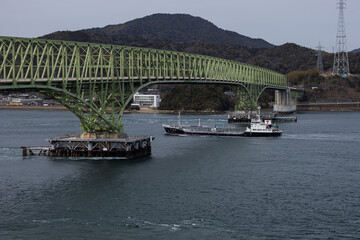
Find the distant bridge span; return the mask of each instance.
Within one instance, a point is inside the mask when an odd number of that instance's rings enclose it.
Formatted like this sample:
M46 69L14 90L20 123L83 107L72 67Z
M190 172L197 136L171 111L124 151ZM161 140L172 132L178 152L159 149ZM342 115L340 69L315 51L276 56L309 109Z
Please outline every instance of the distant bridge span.
M73 112L80 120L83 132L102 131L123 132L123 126L121 122L124 110L134 94L145 86L156 83L206 83L229 84L238 87L238 94L254 108L262 91L268 88L285 90L289 87L285 76L270 70L238 62L200 55L161 50L101 44L6 37L0 37L0 91L8 91L25 90L36 91L53 98Z

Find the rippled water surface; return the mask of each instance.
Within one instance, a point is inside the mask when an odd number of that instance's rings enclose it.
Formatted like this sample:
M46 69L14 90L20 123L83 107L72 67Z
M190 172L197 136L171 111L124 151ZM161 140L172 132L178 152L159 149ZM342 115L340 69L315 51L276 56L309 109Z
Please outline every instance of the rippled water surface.
M360 112L298 113L298 123L283 123L278 127L285 132L278 138L190 137L164 136L161 123L177 123L177 116L160 114L128 114L124 116L125 130L130 135L155 135L151 158L128 161L50 158L44 157L22 157L20 146L47 146L46 138L78 133L80 129L78 119L69 112L55 111L26 111L0 110L0 239L351 239L360 238ZM183 124L196 124L199 117L204 124L226 123L226 115L184 115L182 119Z

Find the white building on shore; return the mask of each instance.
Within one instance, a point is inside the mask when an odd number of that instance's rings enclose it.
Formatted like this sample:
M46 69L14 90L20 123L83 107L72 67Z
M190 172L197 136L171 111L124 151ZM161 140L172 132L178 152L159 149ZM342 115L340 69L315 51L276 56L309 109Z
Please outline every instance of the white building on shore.
M138 92L134 94L133 99L133 104L136 105L138 104L141 107L147 107L158 108L160 104L160 95L141 94L138 93Z

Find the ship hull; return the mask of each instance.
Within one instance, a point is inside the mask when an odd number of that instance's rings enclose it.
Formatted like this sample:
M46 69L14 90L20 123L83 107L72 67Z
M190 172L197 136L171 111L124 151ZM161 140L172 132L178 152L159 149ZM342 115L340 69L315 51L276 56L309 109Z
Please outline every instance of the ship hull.
M165 132L165 134L170 135L180 135L197 136L244 136L244 133L234 134L222 133L212 132L206 133L208 132L191 132L177 133L169 132Z
M184 133L183 129L174 127L170 127L170 126L168 127L164 127L165 131L166 134L173 135L185 135L185 131Z
M167 125L163 125L165 132L165 134L169 135L188 136L231 136L260 137L264 137L281 136L282 132L282 131L275 130L277 131L265 131L261 132L253 131L241 131L237 130L231 131L225 131L214 128L213 129L204 127L188 127L190 126L184 127Z
M163 126L166 134L169 135L178 135L182 136L186 135L193 136L243 136L245 131L227 132L229 131L226 132L218 130L209 130L209 128L203 128L208 130L206 130L200 131L202 130L187 130L178 126L173 126L167 125Z
M268 137L277 136L281 136L282 132L280 131L276 131L278 132L244 132L244 136L251 137Z

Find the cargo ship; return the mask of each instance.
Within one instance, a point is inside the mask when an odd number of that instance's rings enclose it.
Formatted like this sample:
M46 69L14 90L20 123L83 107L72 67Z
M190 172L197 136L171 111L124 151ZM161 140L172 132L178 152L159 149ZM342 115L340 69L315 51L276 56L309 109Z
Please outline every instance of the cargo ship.
M198 126L184 125L180 125L180 113L179 115L179 125L173 125L163 124L165 134L170 135L176 135L183 136L190 135L201 136L205 135L216 136L245 136L249 137L264 136L279 136L283 133L278 129L277 125L273 124L271 120L262 120L258 114L255 119L251 119L250 127L241 127L237 126L235 127L217 124L213 127L207 126L201 126L200 120Z
M172 135L202 135L223 136L243 136L245 132L245 129L241 128L228 127L215 125L214 127L206 126L174 126L165 124L161 125L163 126L165 130L165 134Z

